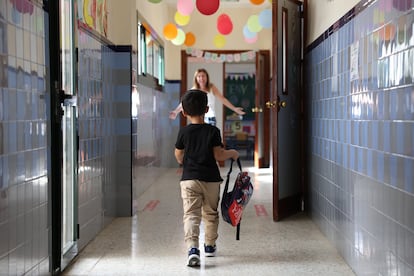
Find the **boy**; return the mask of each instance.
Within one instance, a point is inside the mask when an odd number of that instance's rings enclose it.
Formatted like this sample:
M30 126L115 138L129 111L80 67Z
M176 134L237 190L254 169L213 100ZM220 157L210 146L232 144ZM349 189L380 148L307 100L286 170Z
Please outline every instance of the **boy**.
M208 110L207 94L200 90L188 90L182 99L182 114L189 119L192 123L180 129L175 146L175 156L179 164L183 166L183 170L180 183L184 214L183 218L185 242L188 248L188 259L187 266L200 266L199 236L199 227L202 218L205 225L205 245L204 243L205 256L210 257L215 256L216 248L216 241L218 237L218 226L219 220L218 207L220 195L220 185L223 180L221 177L217 162L232 158L236 161L240 154L235 150L225 150L222 145L220 131L217 127L204 123L204 117Z

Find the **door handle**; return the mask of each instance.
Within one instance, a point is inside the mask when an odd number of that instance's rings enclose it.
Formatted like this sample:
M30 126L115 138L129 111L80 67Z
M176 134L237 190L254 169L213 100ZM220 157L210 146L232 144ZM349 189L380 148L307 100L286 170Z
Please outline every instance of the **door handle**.
M277 108L279 112L280 108L285 108L287 106L287 102L285 101L281 101L279 96L278 96L276 101L267 101L266 103L266 107L270 109L271 108Z
M253 107L252 110L253 113L258 113L263 112L263 109L260 107Z

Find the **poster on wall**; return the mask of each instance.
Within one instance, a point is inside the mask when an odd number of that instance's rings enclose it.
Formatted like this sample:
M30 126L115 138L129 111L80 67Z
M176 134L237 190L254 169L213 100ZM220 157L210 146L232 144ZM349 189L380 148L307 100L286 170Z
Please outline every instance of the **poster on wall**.
M358 65L359 46L359 41L354 42L356 43L351 44L351 48L350 53L351 57L350 58L350 81L357 80L359 77L359 72L358 68L359 64Z
M107 24L108 26L107 17L107 0L80 0L76 2L78 3L77 8L78 20L86 25L93 30L105 37L107 37Z
M226 97L233 105L238 107L242 107L246 113L243 117L243 120L255 120L255 115L252 111L252 109L255 105L255 78L254 74L244 73L228 73L226 78L225 87L225 93ZM226 117L232 116L234 112L227 107L225 113Z

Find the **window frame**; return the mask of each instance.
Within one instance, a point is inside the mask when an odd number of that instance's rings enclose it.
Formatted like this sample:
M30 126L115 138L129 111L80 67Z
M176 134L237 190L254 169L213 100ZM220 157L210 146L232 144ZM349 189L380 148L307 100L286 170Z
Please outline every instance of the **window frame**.
M137 54L138 62L138 83L144 84L144 85L156 88L161 91L165 83L165 67L164 44L156 38L159 37L153 29L138 15L138 28L137 26L138 34L137 33L138 41L138 56ZM150 37L150 43L156 45L156 47L152 46L148 46L148 37ZM152 59L149 59L149 54L151 55ZM154 48L158 48L158 51L155 51ZM151 66L147 63L151 61ZM158 72L153 72L156 70Z

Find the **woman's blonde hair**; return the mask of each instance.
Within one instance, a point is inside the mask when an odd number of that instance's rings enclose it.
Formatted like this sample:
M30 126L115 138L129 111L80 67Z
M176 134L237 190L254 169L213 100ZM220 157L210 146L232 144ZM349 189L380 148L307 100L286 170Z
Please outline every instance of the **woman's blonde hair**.
M207 78L206 86L209 90L211 88L212 84L210 82L209 75L206 69L202 68L198 69L197 69L194 74L193 84L193 88L200 89L200 86L197 81L197 76L199 73L203 73L205 74Z

